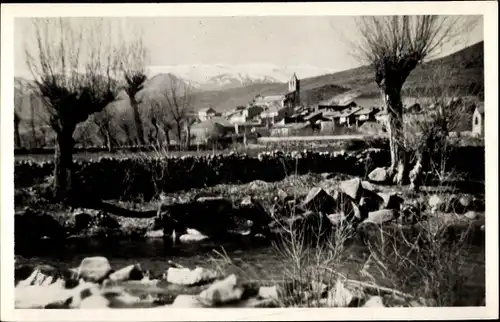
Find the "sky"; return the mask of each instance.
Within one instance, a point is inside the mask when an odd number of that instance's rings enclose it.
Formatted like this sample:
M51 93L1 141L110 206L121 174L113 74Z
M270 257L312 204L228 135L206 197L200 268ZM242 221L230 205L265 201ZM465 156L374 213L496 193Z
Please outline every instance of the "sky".
M225 64L232 65L252 63L269 63L282 67L298 65L310 65L331 70L345 70L364 64L354 57L349 43L355 35L352 31L357 27L352 16L308 16L286 17L255 16L249 17L238 16L236 17L191 17L105 18L109 19L119 19L115 23L129 30L142 31L144 43L149 52L149 65L159 66L201 64ZM29 43L33 32L30 20L17 17L14 26L14 39L15 61L14 72L16 76L26 76L28 72L24 57L24 43ZM443 56L479 41L483 40L483 22L481 18L475 28L468 33L460 44L446 47L438 56Z

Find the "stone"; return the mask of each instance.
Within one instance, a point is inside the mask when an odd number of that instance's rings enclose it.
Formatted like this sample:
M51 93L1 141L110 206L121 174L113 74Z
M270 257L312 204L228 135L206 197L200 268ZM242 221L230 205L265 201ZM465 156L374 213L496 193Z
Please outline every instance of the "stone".
M171 267L167 270L166 277L167 282L174 284L190 286L208 283L216 279L218 275L214 271L200 267L197 267L193 270L186 268L181 268Z
M262 299L269 299L278 300L279 297L278 292L278 287L276 286L264 287L266 286L261 286L258 291L258 297Z
M439 195L435 194L429 198L428 202L431 212L435 213L444 202L442 198Z
M207 306L217 306L239 301L242 297L244 291L243 288L237 285L237 280L236 275L232 274L223 280L217 281L213 283L210 287L200 293L199 298L202 303Z
M35 285L36 286L46 286L50 285L54 283L62 277L59 273L57 269L49 265L38 265L31 273L27 278L18 282L16 286L22 287Z
M83 259L78 269L78 278L82 278L86 281L93 282L100 282L104 280L111 273L112 269L111 265L106 257L97 256L95 257L88 257Z
M340 182L339 187L340 191L344 192L346 194L351 197L354 201L359 202L360 198L361 198L362 190L361 179L359 178L355 178L353 179L347 180Z
M277 189L277 191L276 196L277 196L279 200L285 201L288 197L288 195L285 191L281 189Z
M389 178L388 177L387 168L383 167L379 167L375 169L368 174L368 179L373 182L380 183L384 183L388 182Z
M464 211L466 211L470 209L474 201L474 198L470 195L463 195L459 198L459 202L462 207ZM474 210L476 210L475 208Z
M305 199L302 201L301 206L305 209L317 212L329 212L335 207L335 202L334 198L330 195L323 189L319 187L313 187L309 192Z
M481 225L480 230L483 232L485 232L485 225L483 225L485 224Z
M209 239L209 237L203 234L196 229L186 228L187 234L184 234L179 237L179 241L183 243L194 243L203 241Z
M58 280L57 282L46 285L34 285L24 284L16 286L14 292L15 302L14 304L16 309L42 309L48 306L62 307L66 306L65 304L70 300L73 295L72 290L65 289L63 280Z
M135 265L130 265L123 268L110 274L108 279L114 282L121 282L131 280L139 280L143 279L144 275L141 268L140 264L133 264Z
M336 205L335 210L336 213L341 213L348 221L352 221L355 218L362 219L366 216L351 197L345 193L341 191L336 191L334 196Z
M337 213L328 215L327 216L332 224L336 226L341 224L345 219L345 216L341 213Z
M399 210L401 207L402 202L403 204L403 199L393 192L389 193L385 193L379 192L377 195L382 199L382 203L380 209L388 209Z
M371 296L365 303L362 307L367 308L381 308L385 307L382 297L378 296Z
M396 218L396 215L394 210L390 209L385 209L376 211L368 213L368 219L367 217L366 221L378 224L382 224L391 221Z
M474 211L469 211L465 213L464 216L465 217L468 219L473 220L478 219L480 217L478 213Z
M160 238L164 237L164 233L163 229L157 229L159 230L155 230L147 231L145 235L146 238Z
M102 309L110 307L110 302L107 298L102 295L96 295L98 294L87 297L80 302L80 304L78 308L83 309Z
M174 301L169 307L182 308L205 308L206 306L201 303L197 295L185 295L181 294L176 297Z
M335 285L328 293L326 304L326 306L331 307L348 307L354 299L354 294L349 290L345 287L344 282L343 284L339 278Z

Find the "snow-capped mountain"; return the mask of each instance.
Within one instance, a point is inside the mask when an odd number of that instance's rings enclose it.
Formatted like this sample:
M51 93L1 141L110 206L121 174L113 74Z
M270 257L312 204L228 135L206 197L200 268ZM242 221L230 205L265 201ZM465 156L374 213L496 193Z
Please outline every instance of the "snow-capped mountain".
M280 67L276 65L267 63L250 63L239 65L215 64L181 65L167 66L150 66L148 70L150 77L158 74L167 73L175 75L181 78L196 88L206 90L224 89L243 86L258 83L270 83L287 82L294 73L300 78L307 78L336 72L336 70L321 68L315 66L303 65Z

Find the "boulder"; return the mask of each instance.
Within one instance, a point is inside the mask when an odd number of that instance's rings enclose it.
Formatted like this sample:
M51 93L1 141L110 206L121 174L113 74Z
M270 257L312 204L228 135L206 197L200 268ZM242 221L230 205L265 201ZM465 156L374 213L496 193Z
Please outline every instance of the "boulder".
M331 212L335 205L335 201L333 197L326 192L326 191L319 187L315 187L310 190L305 199L301 202L301 207L305 209L317 212Z
M69 286L77 283L71 283L76 276L72 276L71 271L62 271L53 267L49 265L39 265L29 271L31 271L28 276L23 276L26 278L21 278L16 285L20 287L29 286L47 286L59 281L62 281L63 284Z
M387 168L383 167L379 167L375 169L368 174L368 179L373 182L380 183L385 183L389 181L388 173L387 172Z
M352 198L348 195L341 191L336 191L334 195L335 205L335 212L343 214L343 215L347 220L352 221L356 218L357 219L362 219L366 217L366 213L362 211L365 209L361 209Z
M109 308L110 306L110 301L105 297L102 295L96 294L88 297L87 297L81 301L78 307L80 309L100 309Z
M176 297L172 304L167 307L182 308L205 308L206 306L201 303L198 296L196 295L185 295L181 294Z
M431 212L435 213L436 211L440 209L441 205L444 204L444 201L442 197L436 194L434 194L429 198L428 202Z
M467 211L464 215L467 219L474 220L480 218L480 216L477 212L473 211Z
M341 213L337 213L328 215L327 216L331 223L335 226L339 225L345 220L345 216Z
M48 306L57 307L65 307L67 302L69 301L73 295L73 291L65 288L63 279L48 285L24 285L24 284L16 286L14 293L15 297L15 302L14 304L16 309L43 309Z
M146 238L160 238L164 237L164 233L163 229L157 229L159 230L155 230L147 231L145 235Z
M288 194L283 190L278 188L276 194L277 199L282 201L286 201L288 197Z
M201 234L184 234L179 237L179 241L182 243L187 243L185 244L191 243L195 243L207 240L209 237L205 235Z
M278 287L276 286L264 287L266 286L261 286L258 291L258 297L261 299L272 299L277 301L279 297L278 294Z
M143 279L144 275L141 268L140 264L134 264L125 267L110 274L109 276L109 280L116 282L121 282L131 280L139 280Z
M382 202L379 209L387 209L400 210L403 199L396 194L398 193L393 192L387 193L379 192L377 195L381 198Z
M214 271L200 267L197 267L193 270L186 268L182 268L170 267L166 273L166 278L167 282L174 284L190 286L194 285L198 285L208 283L216 279L218 275Z
M368 217L365 221L374 223L378 224L382 224L388 222L389 222L396 218L396 215L395 210L389 209L385 209L376 211L368 213Z
M90 282L100 282L107 278L112 271L112 268L107 258L105 257L98 256L94 257L88 257L83 259L78 269L78 277Z
M459 202L464 212L472 208L473 202L474 204L474 198L470 195L463 195L459 198ZM478 210L476 209L471 209L474 210Z
M362 307L367 308L381 308L385 307L382 297L378 296L371 296L365 303Z
M273 219L272 217L265 208L260 201L248 196L242 200L239 209L235 210L235 216L240 220L248 220L252 222L251 228L253 234L258 233L267 233L266 229L270 223Z
M384 202L384 201L381 196L374 192L366 189L362 189L362 195L359 201L359 207L364 210L363 211L367 213L371 211L379 210L382 206Z
M243 288L237 285L237 280L236 275L232 274L223 280L217 281L213 283L210 287L200 293L199 298L200 302L207 306L211 307L218 306L239 301L242 297L244 291Z
M361 179L359 178L355 178L353 179L347 180L340 182L339 189L353 199L354 201L359 202L360 199L362 194L362 190Z

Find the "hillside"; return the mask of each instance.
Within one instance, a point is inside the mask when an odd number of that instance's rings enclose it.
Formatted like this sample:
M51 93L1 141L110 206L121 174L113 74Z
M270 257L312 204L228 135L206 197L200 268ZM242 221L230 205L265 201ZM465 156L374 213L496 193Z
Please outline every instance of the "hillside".
M452 89L455 95L482 95L484 91L484 54L483 41L444 57L430 61L416 68L410 75L405 85L404 90L407 95L426 95L437 90ZM357 68L322 76L301 79L301 99L304 104L311 105L352 89L358 89L362 94L360 98L377 98L379 94L374 79L374 72L368 65ZM193 103L196 110L210 106L219 111L224 111L249 102L258 94L265 95L279 94L285 92L288 84L282 83L259 83L241 87L232 88L220 91L195 91ZM16 110L25 121L30 119L30 98L25 89L18 88L18 84L27 83L21 79L16 78ZM152 77L145 85L143 92L146 96L159 91L161 87L169 84L172 74L164 73ZM112 107L121 112L130 109L126 98L114 103ZM34 100L40 99L36 96Z

